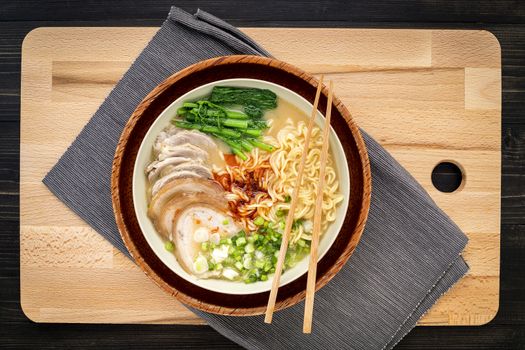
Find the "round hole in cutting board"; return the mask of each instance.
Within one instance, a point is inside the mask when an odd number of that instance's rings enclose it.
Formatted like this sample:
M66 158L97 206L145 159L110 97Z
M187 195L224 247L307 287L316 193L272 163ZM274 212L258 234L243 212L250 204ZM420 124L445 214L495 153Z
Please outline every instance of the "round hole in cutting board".
M433 184L436 189L442 192L449 193L453 192L457 190L461 187L464 182L464 173L458 164L454 163L450 161L444 161L437 164L433 169L431 178Z

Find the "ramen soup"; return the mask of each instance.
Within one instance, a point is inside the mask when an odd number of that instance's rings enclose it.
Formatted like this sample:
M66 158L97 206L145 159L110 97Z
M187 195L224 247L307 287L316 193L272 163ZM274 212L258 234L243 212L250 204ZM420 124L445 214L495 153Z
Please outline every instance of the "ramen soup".
M187 272L200 278L218 278L250 283L267 280L274 271L292 195L297 182L297 174L303 151L307 129L308 116L269 90L223 86L215 86L209 96L197 101L185 101L172 122L157 137L152 150L152 160L145 170L148 180L148 215L165 241L165 249L173 253L181 265ZM293 224L284 269L292 267L309 252L319 172L322 140L321 131L316 125L313 129ZM335 218L337 206L343 201L339 186L336 169L331 152L327 161L325 186L323 193L321 236Z

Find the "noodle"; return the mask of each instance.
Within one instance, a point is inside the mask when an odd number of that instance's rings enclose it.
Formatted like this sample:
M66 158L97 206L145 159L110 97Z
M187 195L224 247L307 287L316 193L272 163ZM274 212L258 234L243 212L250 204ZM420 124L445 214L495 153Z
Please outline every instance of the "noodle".
M294 188L297 184L297 176L306 136L307 128L306 124L301 121L295 126L290 120L277 134L277 141L279 148L270 155L270 163L273 173L270 177L268 186L270 196L278 203L270 208L265 219L275 222L280 219L277 214L279 210L288 210L290 206L286 201L286 196L291 196ZM310 145L306 158L305 169L298 196L298 203L294 215L294 219L313 220L315 201L319 179L320 158L321 148L323 142L321 132L318 127L313 127L311 136ZM323 190L322 221L321 225L323 233L330 223L336 219L337 204L343 200L343 196L338 192L339 184L331 155L329 154L327 161L325 179L325 186ZM311 240L310 234L305 232L303 225L299 225L297 230L292 233L291 242L294 243L301 239Z
M268 153L255 148L246 161L242 161L236 166L228 166L224 169L214 173L215 178L228 191L227 198L229 202L231 214L239 219L245 228L250 231L256 230L257 226L253 223L253 219L259 216L272 223L277 223L283 220L282 215L283 211L288 212L290 205L286 198L291 196L296 185L298 172L306 136L307 128L306 124L301 121L296 125L289 119L284 127L277 133L277 138L266 136L264 141L278 146L274 152ZM313 127L309 150L306 157L305 170L298 196L299 199L293 219L309 221L313 219L319 176L321 146L323 141L319 127ZM321 226L324 233L330 222L335 221L337 205L343 200L343 196L339 193L339 183L330 153L327 160L325 186L323 192L322 221ZM300 239L311 240L310 232L306 232L304 225L296 225L292 231L291 244L295 243Z

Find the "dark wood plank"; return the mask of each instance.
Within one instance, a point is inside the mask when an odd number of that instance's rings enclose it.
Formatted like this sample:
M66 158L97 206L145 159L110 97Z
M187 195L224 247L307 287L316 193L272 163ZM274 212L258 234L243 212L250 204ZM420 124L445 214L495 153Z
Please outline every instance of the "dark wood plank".
M478 327L417 327L398 345L398 349L492 349L525 348L525 228L525 24L525 2L519 1L418 1L384 0L370 3L364 0L348 2L333 0L289 2L272 2L248 0L241 6L234 6L228 1L207 0L199 2L198 6L225 19L238 26L253 26L423 28L447 28L486 29L494 33L501 43L503 71L502 186L502 231L501 292L499 313L489 325ZM105 1L101 0L57 0L46 3L35 0L21 1L10 0L0 2L0 284L0 339L3 348L83 348L104 349L128 347L141 349L176 348L193 348L197 349L218 348L233 349L238 347L208 327L184 326L104 325L74 325L34 324L21 313L19 298L19 204L18 192L19 170L19 129L20 49L23 38L31 29L41 26L160 26L173 2L164 0L153 3L140 0ZM193 11L197 6L193 1L178 1L176 5Z
M525 275L523 268L525 265L525 225L502 225L501 250L502 254L501 258L500 297L500 308L494 323L510 325L515 324L519 324L521 329L525 330Z
M525 125L511 125L505 124L503 130L502 151L502 222L506 224L525 224L525 129ZM525 122L522 117L522 123Z
M242 6L232 6L232 1L204 0L197 4L190 0L176 1L177 6L189 11L193 11L200 7L226 20L233 22L240 20L255 22L260 21L316 21L324 25L333 21L372 22L396 21L401 22L454 22L475 23L479 22L492 23L524 23L525 15L525 7L523 2L518 0L504 0L496 2L491 0L467 1L416 1L388 0L372 3L366 0L342 1L326 0L272 1L246 0L242 2ZM48 2L44 7L41 1L31 0L29 1L4 1L0 8L0 20L19 21L108 20L116 20L130 18L143 20L163 18L174 1L168 0L152 1L102 0L80 1L57 0Z
M5 219L8 217L4 215L7 206L18 206L18 201L16 197L18 195L19 187L19 123L15 121L14 121L0 123L0 219ZM13 218L18 218L18 212L11 211Z

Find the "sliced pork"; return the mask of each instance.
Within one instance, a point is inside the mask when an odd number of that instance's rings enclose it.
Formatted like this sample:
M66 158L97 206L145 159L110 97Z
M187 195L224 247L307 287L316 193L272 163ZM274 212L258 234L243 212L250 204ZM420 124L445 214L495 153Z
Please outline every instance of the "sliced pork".
M193 161L192 158L180 157L171 157L160 161L156 160L149 164L147 168L146 167L146 172L148 177L148 181L151 183L155 182L158 178L166 175L173 170L173 167L189 162ZM201 162L201 160L197 160L194 162Z
M162 138L155 143L154 149L159 152L162 151L162 147L177 146L188 144L191 144L204 150L214 149L216 145L212 139L208 136L198 131L193 131L183 130L176 132L173 134Z
M171 181L175 179L186 178L197 178L212 179L212 174L210 170L207 166L194 162L187 162L174 167L172 171L157 180L153 185L151 192L153 196L165 185Z
M208 162L209 156L207 152L200 148L194 145L190 144L185 144L177 146L167 146L163 147L161 152L159 153L157 158L159 161L164 160L171 157L181 157L190 158L195 160L199 159L205 162Z
M183 130L170 125L161 132L157 137L154 144L154 160L146 167L146 173L150 186L150 195L153 196L165 185L174 179L187 178L199 178L212 179L212 173L208 162L210 152L216 151L217 147L213 140L207 135L198 131L192 130Z
M148 215L154 224L157 231L166 239L175 244L175 255L183 267L190 273L205 278L221 272L208 270L207 261L200 253L201 243L209 240L219 242L221 238L228 237L239 230L234 220L227 214L229 208L223 187L213 179L209 163L210 155L218 151L215 142L208 136L197 131L184 130L169 126L158 135L153 148L154 160L147 166L145 170L150 186L149 193L151 200L149 204Z
M177 214L185 208L197 204L210 206L225 212L228 208L228 204L224 196L225 193L223 189L217 182L198 178L182 178L180 179L175 179L164 186L151 200L148 215L157 225L157 230L166 237L171 238L172 230L172 223L175 219Z
M218 235L220 230L220 237L230 236L239 230L234 221L227 213L228 205L223 188L216 181L199 178L183 178L172 180L163 186L159 192L154 195L150 203L148 215L152 220L158 232L167 239L175 243L177 257L182 266L189 272L204 277L203 273L208 271L199 271L194 265L202 240L208 240L213 235ZM230 223L224 226L225 221Z

